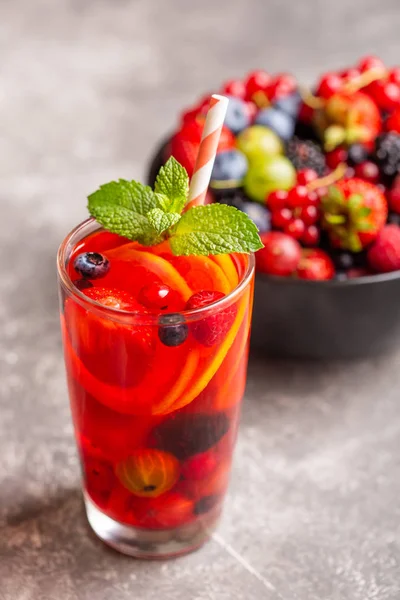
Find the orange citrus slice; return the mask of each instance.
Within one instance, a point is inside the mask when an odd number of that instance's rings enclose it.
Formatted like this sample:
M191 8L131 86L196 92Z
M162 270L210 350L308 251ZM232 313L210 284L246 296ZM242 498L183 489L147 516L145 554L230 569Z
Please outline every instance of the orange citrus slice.
M185 406L194 400L204 389L220 367L227 353L235 340L237 334L244 318L249 299L247 292L239 304L238 311L234 322L230 330L209 365L205 368L203 373L199 374L198 378L194 378L194 382L189 382L185 392L170 406L171 410L176 410Z
M218 255L210 256L211 260L213 260L222 270L229 282L232 291L238 284L239 280L237 271L232 261L231 257L227 253L222 255Z
M182 394L194 375L199 361L199 352L191 351L188 356L178 378L173 386L158 405L154 406L153 414L167 414L171 406Z
M175 267L162 257L143 250L138 250L134 243L116 249L105 253L108 259L121 260L125 260L138 265L147 269L158 276L164 283L174 289L181 294L186 302L193 293L193 292L185 280Z

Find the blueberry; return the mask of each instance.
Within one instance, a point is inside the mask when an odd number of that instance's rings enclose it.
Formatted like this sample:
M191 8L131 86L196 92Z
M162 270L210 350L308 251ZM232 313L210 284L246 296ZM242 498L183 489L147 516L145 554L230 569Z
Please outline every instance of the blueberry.
M361 144L352 144L348 149L348 161L351 166L357 165L362 163L368 159L369 154L367 149Z
M108 259L100 253L94 252L87 252L78 255L74 261L74 269L84 278L91 279L95 279L103 277L108 273L110 267Z
M293 137L295 126L295 120L288 114L277 108L272 107L270 108L266 108L259 112L254 123L267 127L276 133L282 140L287 141Z
M81 279L73 281L73 284L81 291L85 289L91 288L94 286L93 285L89 280L85 279Z
M161 342L165 345L171 347L176 347L183 343L187 339L188 333L188 327L183 321L183 317L178 314L168 314L160 317L159 322L158 335Z
M302 101L300 94L298 92L294 92L294 93L286 96L274 102L273 106L278 109L287 114L293 118L296 119L298 115Z
M232 96L228 96L229 102L225 119L224 124L227 128L231 130L235 135L250 125L250 116L245 102L238 98Z
M260 232L265 232L271 230L271 224L270 211L264 206L259 203L255 202L247 201L243 201L236 206L236 207L247 215L255 224Z
M230 185L233 183L239 186L247 172L248 168L248 164L246 156L238 150L228 150L217 154L215 160L211 177L211 187L219 187L218 182L225 182L229 181Z

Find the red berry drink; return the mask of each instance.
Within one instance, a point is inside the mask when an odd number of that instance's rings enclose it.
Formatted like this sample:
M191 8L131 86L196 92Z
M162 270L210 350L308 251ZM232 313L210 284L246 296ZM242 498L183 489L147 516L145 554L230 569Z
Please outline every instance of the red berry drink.
M122 551L135 556L168 556L187 552L199 546L210 536L219 516L228 482L242 398L245 386L253 288L254 260L250 254L233 254L176 256L171 251L169 239L147 247L103 229L92 219L74 229L61 246L58 261L61 296L61 321L70 398L76 438L82 467L85 502L90 524L101 539Z

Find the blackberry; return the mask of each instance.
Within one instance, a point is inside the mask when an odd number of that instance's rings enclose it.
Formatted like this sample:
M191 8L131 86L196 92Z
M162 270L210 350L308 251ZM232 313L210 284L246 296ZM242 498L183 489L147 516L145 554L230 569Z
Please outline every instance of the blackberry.
M302 140L297 137L295 137L287 143L286 155L295 167L297 171L307 168L313 169L320 177L325 173L326 165L325 156L320 146L316 143L308 139Z
M377 164L384 179L391 182L400 171L400 134L394 132L390 132L381 135L377 137L375 147L374 159Z
M153 439L153 445L160 449L173 454L180 460L185 460L199 453L205 452L217 444L228 431L230 425L229 420L225 413L221 412L207 414L205 413L192 414L184 413L176 414L171 418L164 421L156 427L152 435Z

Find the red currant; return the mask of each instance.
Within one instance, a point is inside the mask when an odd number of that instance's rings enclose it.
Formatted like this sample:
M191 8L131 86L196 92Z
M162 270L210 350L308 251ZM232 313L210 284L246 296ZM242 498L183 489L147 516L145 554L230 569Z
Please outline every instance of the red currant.
M297 185L290 190L288 194L287 204L289 208L294 208L303 206L308 203L308 190L306 186L301 185Z
M325 99L329 98L333 95L340 90L343 84L342 80L339 74L332 72L327 73L321 78L317 87L317 95Z
M249 74L245 82L246 98L248 100L252 100L254 93L261 91L265 91L271 80L271 76L267 72L263 70L257 70L250 73Z
M385 69L385 65L381 59L373 55L367 55L360 60L358 64L358 68L362 73L374 69L378 69L382 70Z
M370 182L373 183L377 183L379 179L380 172L378 166L374 162L370 161L366 161L355 166L355 176Z
M391 111L400 105L400 89L399 85L391 82L377 81L372 88L371 92L375 100L378 105L382 110L390 112Z
M326 154L326 160L327 164L330 169L335 169L339 164L347 161L348 155L347 150L341 147L339 147Z
M143 287L140 291L138 297L139 302L144 306L151 309L156 310L165 310L169 307L169 303L170 297L172 290L169 286L158 282L153 282Z
M246 93L246 89L245 84L240 80L234 79L228 81L223 85L222 92L225 94L244 99Z
M284 208L286 205L288 196L288 192L284 190L277 190L270 193L267 198L267 204L268 208L272 211Z
M318 178L318 174L312 169L311 168L308 168L298 171L297 176L297 183L300 185L304 186Z
M318 211L317 207L312 205L308 205L303 207L300 212L300 217L303 221L305 225L312 225L317 222L318 218Z
M295 239L298 240L303 236L305 229L305 225L303 221L299 218L294 218L285 228L285 233L289 235Z
M312 226L307 227L303 234L302 239L303 243L307 245L313 246L317 244L318 244L320 236L318 228L314 225L310 225Z
M400 86L400 67L395 67L390 70L388 78L388 81L397 85Z
M308 204L311 205L316 206L318 207L320 203L320 200L322 196L318 193L320 189L328 189L323 187L321 188L317 188L316 190L310 191L308 193ZM323 195L326 195L326 191L325 194Z
M292 211L287 208L282 208L276 210L272 212L272 217L271 215L272 223L273 227L280 229L285 227L291 222L292 218Z

